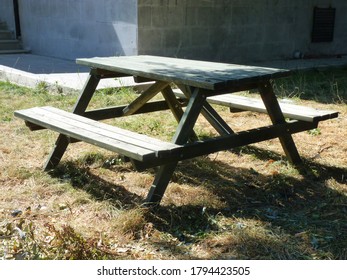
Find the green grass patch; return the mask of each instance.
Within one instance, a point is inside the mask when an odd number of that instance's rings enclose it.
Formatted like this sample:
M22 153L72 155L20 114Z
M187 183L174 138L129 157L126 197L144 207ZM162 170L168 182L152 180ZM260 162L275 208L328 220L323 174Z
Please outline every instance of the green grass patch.
M281 98L290 98L308 100L313 100L322 103L347 104L347 81L346 77L347 73L347 69L330 69L328 70L315 70L306 72L298 71L289 77L276 80L274 84L275 89Z

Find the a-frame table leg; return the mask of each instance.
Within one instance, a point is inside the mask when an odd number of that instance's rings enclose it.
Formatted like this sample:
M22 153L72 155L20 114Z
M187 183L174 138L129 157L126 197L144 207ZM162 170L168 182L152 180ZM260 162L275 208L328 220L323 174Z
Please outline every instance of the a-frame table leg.
M220 135L226 135L233 134L234 132L230 127L220 116L210 104L209 104L206 100L202 109L201 113L205 118ZM189 98L191 96L191 92L190 88L184 85L178 85L178 86L185 96Z
M286 122L274 92L272 86L270 82L265 82L267 83L259 85L259 90L263 101L271 120L273 124L282 124ZM299 154L291 134L289 133L279 137L279 139L284 151L289 161L293 164L298 164L302 162Z
M175 134L173 138L172 142L176 144L186 144L193 131L193 128L202 109L205 101L206 97L200 94L197 87L193 92L187 107L180 121ZM159 171L158 171L146 199L146 203L157 205L159 204L164 194L168 184L177 165L177 162L175 162L160 166Z
M92 69L83 89L82 90L80 95L73 109L73 113L80 115L84 113L93 95L100 80L100 76L94 74ZM69 142L68 138L64 135L60 134L57 139L54 147L50 154L46 163L43 170L48 171L54 169L58 165L68 146Z

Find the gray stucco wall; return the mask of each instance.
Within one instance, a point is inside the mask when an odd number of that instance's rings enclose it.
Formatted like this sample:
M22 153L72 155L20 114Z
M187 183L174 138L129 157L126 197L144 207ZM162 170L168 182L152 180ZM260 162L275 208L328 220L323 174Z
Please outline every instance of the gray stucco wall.
M235 62L252 61L286 58L292 57L294 51L298 50L307 55L338 54L347 54L347 1L341 0L209 0L140 0L138 10L139 17L138 21L139 27L138 38L140 55L146 53L159 55L203 59L207 60ZM331 43L311 43L311 34L313 18L313 6L327 7L331 5L336 8L335 40Z
M53 0L20 0L19 4L23 46L31 49L32 53L69 59L74 59L78 57L105 56L118 55L133 55L137 53L137 0L61 0L57 1Z

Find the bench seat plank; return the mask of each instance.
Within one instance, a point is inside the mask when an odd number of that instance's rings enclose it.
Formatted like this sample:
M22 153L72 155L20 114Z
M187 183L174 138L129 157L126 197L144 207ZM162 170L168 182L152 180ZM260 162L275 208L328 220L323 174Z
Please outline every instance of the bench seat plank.
M165 157L169 155L171 150L173 150L179 146L172 143L162 141L157 139L116 127L103 123L98 122L84 117L51 107L35 107L35 108L20 110L15 112L15 116L23 119L28 122L53 130L67 136L110 150L139 161L143 161L152 160L158 157Z
M316 122L338 117L338 112L334 111L326 110L321 110L299 105L291 104L279 101L279 103L284 117L297 120L311 122ZM220 105L245 111L252 111L262 113L267 113L265 106L262 100L254 98L242 96L235 94L225 94L206 98L207 101L212 104ZM183 98L184 94L179 90L174 90L176 96Z

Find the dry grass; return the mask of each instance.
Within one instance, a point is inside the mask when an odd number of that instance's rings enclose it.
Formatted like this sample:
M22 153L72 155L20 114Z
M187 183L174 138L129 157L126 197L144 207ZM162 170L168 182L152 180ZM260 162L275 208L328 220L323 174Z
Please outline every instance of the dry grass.
M347 233L347 141L347 91L346 70L336 70L329 72L299 73L293 77L279 81L274 85L282 97L289 98L297 103L341 111L339 118L322 122L317 130L294 135L299 150L304 160L304 165L297 170L286 161L278 141L272 140L241 148L222 152L180 163L170 184L160 207L153 212L141 206L154 176L153 170L138 172L114 154L83 143L72 144L58 168L50 174L44 173L41 169L57 134L47 131L30 132L21 120L13 118L13 111L20 108L48 104L69 110L76 99L76 95L66 96L49 93L41 89L25 89L5 83L0 83L0 258L13 259L253 259L347 259ZM149 132L163 139L170 139L168 132L176 124L167 112L162 112L146 118L142 116L131 117L121 124L118 119L113 122L138 131ZM224 108L217 108L235 130L258 126L269 122L267 116L248 112L231 114ZM104 91L93 101L94 107L123 102L133 97L129 91L122 91L116 94ZM198 132L207 135L215 132L207 128L205 119L199 119ZM158 114L163 121L158 123Z

